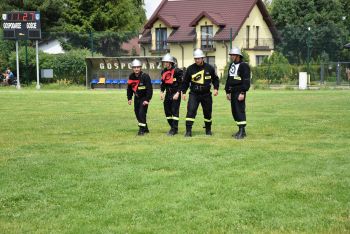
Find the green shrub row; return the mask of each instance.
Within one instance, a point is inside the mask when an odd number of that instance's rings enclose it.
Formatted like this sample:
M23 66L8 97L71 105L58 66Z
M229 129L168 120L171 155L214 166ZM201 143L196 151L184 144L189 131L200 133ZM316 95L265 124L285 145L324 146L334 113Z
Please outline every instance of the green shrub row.
M41 79L41 82L59 82L63 81L68 83L79 84L85 84L85 71L86 73L85 64L85 58L90 55L90 51L85 49L78 49L74 50L70 50L63 54L55 54L55 55L39 52L39 59L40 69L53 69L54 79ZM26 56L25 47L19 49L19 57L20 77L22 83L31 83L32 81L36 81L36 57L35 48L28 47L27 52L27 61L28 67L26 67ZM14 52L10 54L9 62L12 67L16 67L16 53Z
M90 56L90 51L86 49L77 49L68 51L66 53L53 55L39 52L40 64L40 69L53 69L54 77L53 79L41 79L41 83L50 82L68 85L73 84L85 84L85 58ZM261 65L251 68L252 74L252 83L258 85L281 84L297 84L298 82L299 72L305 72L309 70L307 64L297 65L291 65L283 55L275 51L270 57L265 59ZM29 46L27 52L28 67L25 66L26 63L25 48L21 46L19 53L20 78L22 83L31 83L32 81L36 81L36 58L35 49ZM310 64L311 81L320 81L321 64ZM324 72L326 79L331 79L335 80L335 76L336 72L334 67L331 69L326 65ZM14 68L16 67L16 56L15 52L12 52L9 58L10 65ZM224 74L220 81L225 84L229 63L227 63ZM244 58L249 58L249 56L243 51Z

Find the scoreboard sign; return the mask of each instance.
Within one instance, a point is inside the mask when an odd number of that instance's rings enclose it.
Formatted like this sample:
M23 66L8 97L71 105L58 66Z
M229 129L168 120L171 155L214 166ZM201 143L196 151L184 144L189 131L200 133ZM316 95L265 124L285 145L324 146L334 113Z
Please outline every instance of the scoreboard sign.
M2 26L4 33L4 39L17 40L24 40L31 39L36 40L41 39L41 31L40 16L40 12L30 11L22 11L20 12L8 12L2 14Z

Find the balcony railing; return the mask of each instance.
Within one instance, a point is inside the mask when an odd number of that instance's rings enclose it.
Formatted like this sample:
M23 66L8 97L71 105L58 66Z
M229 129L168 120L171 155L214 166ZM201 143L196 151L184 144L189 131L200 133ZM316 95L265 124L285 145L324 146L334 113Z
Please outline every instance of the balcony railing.
M158 43L156 44L156 48L153 48L149 51L154 54L159 54L168 53L170 51L168 43L165 40L164 42Z
M245 38L243 42L243 47L244 49L261 50L273 50L274 48L274 42L272 38L265 38L253 39L249 39Z
M206 52L215 51L216 49L216 45L214 41L212 40L207 40L207 42L206 40L204 44L202 41L201 48L204 52Z

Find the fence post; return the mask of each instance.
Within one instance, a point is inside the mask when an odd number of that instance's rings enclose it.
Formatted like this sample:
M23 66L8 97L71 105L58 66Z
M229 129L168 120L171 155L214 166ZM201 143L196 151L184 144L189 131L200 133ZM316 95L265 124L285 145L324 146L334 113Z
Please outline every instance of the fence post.
M322 63L321 65L320 78L320 84L324 84L324 65L326 64Z
M93 41L93 33L91 29L89 33L90 40L90 44L91 56L93 57L94 52Z
M336 81L336 85L340 85L340 64L338 61L337 66L337 70L336 68L337 74Z
M268 69L267 74L268 72L267 77L267 82L268 82L267 86L270 87L270 75L271 69L270 71L271 67L271 63L269 59L268 60Z

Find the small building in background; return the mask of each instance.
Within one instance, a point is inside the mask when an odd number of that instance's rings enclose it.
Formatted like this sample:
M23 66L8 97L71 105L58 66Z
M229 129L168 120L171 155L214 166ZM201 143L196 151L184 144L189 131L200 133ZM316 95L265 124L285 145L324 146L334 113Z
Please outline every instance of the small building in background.
M133 38L127 42L122 43L121 48L123 52L123 55L132 56L140 55L140 50L139 39L140 38L137 37Z
M59 54L66 53L61 45L60 41L56 39L52 39L50 40L40 42L39 46L39 50L45 52L43 53L54 54Z

